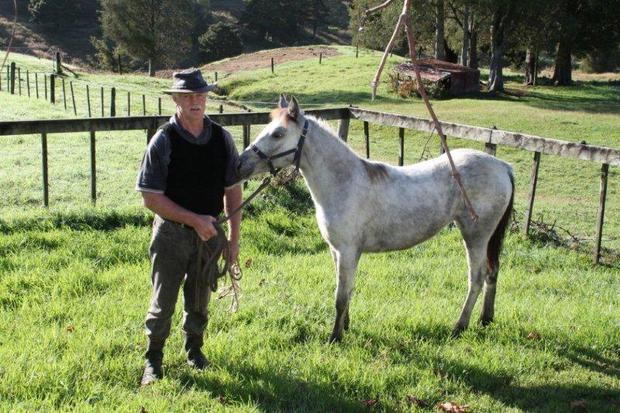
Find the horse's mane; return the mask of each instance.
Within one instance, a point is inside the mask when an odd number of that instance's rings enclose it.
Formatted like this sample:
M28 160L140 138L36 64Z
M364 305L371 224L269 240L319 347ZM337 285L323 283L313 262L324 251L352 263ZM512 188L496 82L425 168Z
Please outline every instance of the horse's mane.
M351 153L356 158L361 162L369 178L373 182L379 182L385 180L389 174L387 167L385 163L366 160L353 151L349 146L338 137L337 133L328 122L320 118L310 115L305 115L306 118L317 123L320 128L324 129L327 135L334 139L334 141Z

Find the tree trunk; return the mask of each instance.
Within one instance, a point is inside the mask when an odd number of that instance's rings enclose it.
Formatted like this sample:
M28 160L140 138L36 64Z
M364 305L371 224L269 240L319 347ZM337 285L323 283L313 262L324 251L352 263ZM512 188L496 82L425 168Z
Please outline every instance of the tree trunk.
M554 72L552 80L555 85L568 85L572 84L571 48L570 40L566 38L561 39L558 44L555 62Z
M470 35L469 30L469 6L465 4L463 15L463 27L462 48L461 52L460 61L461 65L467 65L468 58L469 44Z
M477 28L475 24L475 16L472 14L470 17L469 35L470 35L469 58L467 62L467 66L473 69L478 69L478 64L477 41Z
M524 83L527 85L534 85L535 81L536 73L535 54L532 47L528 47L526 51L525 64L525 79Z
M435 58L439 60L445 60L445 36L444 23L445 17L444 4L444 0L436 0L436 16L435 49Z
M491 28L491 57L488 88L489 92L498 92L504 90L503 77L503 66L502 62L503 56L504 31L505 25L503 22L506 17L501 9L494 13Z

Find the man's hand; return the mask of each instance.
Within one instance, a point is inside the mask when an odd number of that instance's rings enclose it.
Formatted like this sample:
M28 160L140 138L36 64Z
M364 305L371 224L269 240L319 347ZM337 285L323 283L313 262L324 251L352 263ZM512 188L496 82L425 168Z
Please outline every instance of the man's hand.
M229 265L233 264L237 261L239 253L239 246L238 242L230 241L229 244L229 250L228 261Z
M217 231L214 225L216 221L214 217L207 215L198 215L196 222L193 226L196 232L199 236L202 241L206 241L211 238L217 235Z

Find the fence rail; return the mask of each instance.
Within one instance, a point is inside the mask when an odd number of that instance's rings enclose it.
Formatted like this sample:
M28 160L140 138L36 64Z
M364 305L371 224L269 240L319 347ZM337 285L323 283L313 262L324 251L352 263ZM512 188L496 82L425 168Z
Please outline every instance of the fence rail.
M599 263L609 171L609 166L620 166L620 149L569 142L494 129L442 122L443 131L449 136L485 143L485 151L494 155L497 145L512 147L534 153L524 228L526 235L530 227L538 177L541 154L545 154L599 163L601 164L599 206L597 218L595 246L593 253L593 262ZM147 130L147 138L153 135L157 127L168 120L168 116L129 116L74 119L16 121L0 122L0 136L13 135L40 134L42 147L42 168L44 205L48 206L49 194L48 190L47 135L51 133L65 133L90 132L91 174L91 201L96 202L96 146L95 132L102 131L129 130ZM307 110L306 113L328 120L340 120L337 136L346 141L348 137L350 119L356 119L364 122L363 127L365 141L366 157L370 157L369 123L399 128L399 165L404 163L405 128L428 132L434 129L431 121L415 117L374 111L353 107ZM249 146L251 125L269 123L269 112L248 112L250 113L213 114L209 115L214 121L224 126L243 126L243 147Z

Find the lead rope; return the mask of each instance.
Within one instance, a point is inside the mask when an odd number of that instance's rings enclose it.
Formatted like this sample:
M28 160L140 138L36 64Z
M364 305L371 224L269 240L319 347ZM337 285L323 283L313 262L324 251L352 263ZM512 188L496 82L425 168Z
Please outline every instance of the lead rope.
M198 236L197 241L197 261L198 275L195 281L195 311L199 312L201 308L205 308L208 303L204 302L207 296L206 291L207 287L213 292L218 291L218 280L228 274L231 283L219 292L218 299L232 297L229 311L236 312L239 306L239 298L241 294L241 288L239 284L243 274L237 258L232 264L229 259L230 255L230 244L221 225L238 213L244 208L262 191L272 182L272 176L265 177L256 190L238 207L227 215L218 218L213 224L217 232L215 242L209 241L202 241ZM276 186L284 185L296 178L298 174L298 167L291 173L286 171L294 168L285 168L274 175Z

